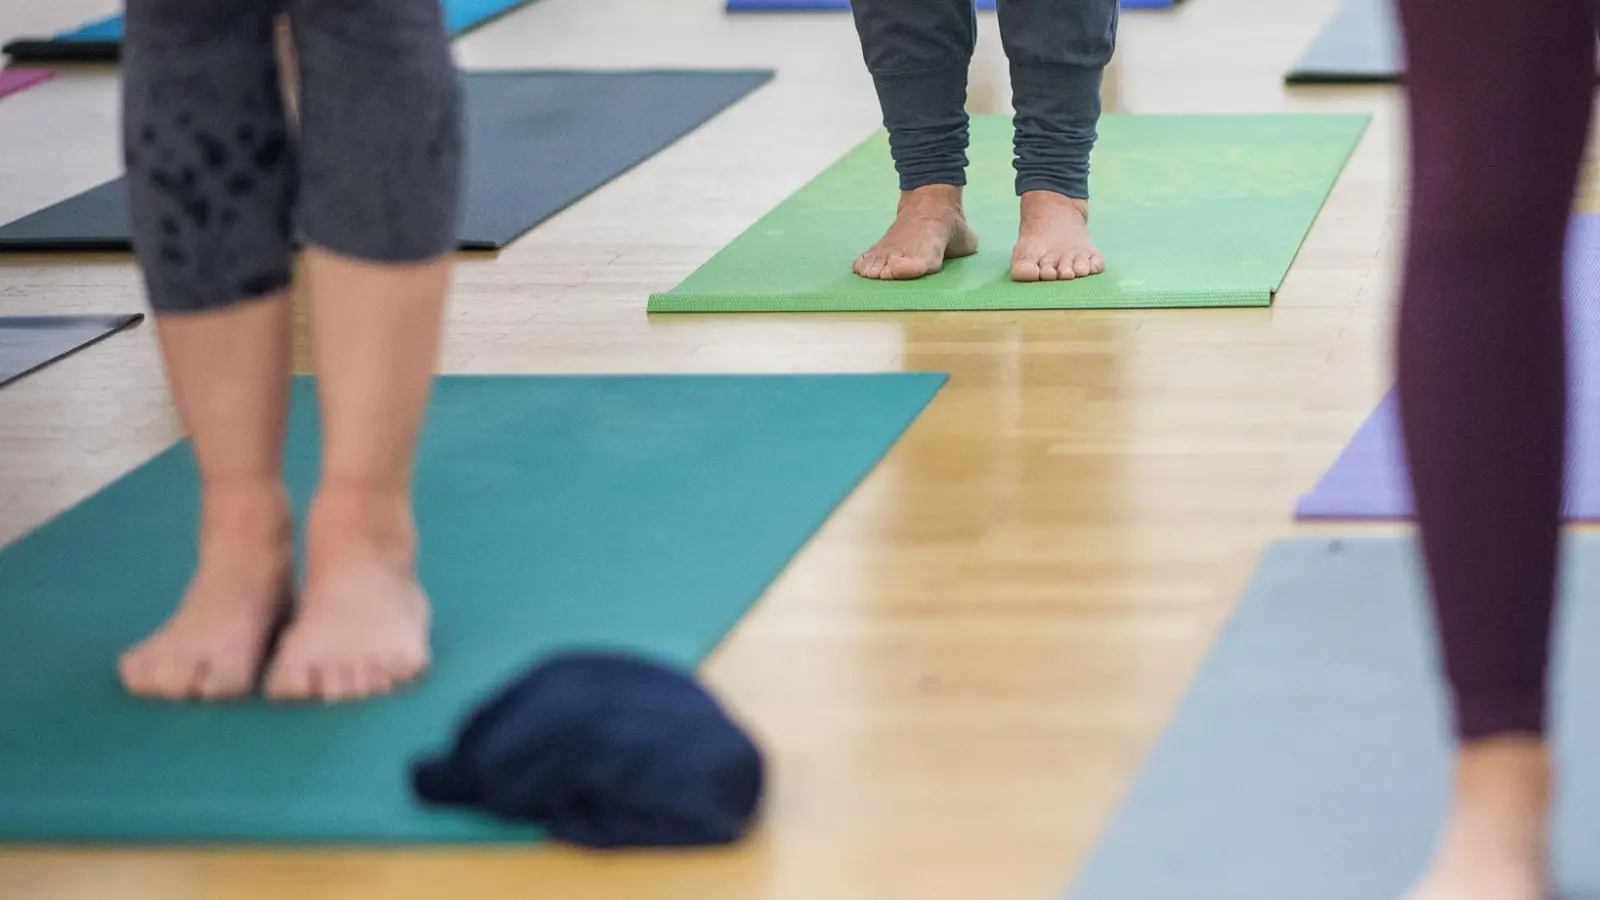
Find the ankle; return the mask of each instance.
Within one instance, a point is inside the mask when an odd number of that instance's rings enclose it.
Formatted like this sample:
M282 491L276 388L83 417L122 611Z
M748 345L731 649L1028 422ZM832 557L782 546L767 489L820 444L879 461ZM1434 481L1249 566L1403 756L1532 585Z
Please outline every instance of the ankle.
M1481 806L1524 808L1540 811L1547 809L1553 789L1554 771L1549 747L1543 738L1535 736L1504 736L1464 743L1459 750L1456 758L1455 787L1458 803L1464 807Z
M947 184L932 184L918 187L910 190L902 191L899 203L899 210L903 211L911 207L935 207L953 209L959 213L963 207L963 188L957 185Z
M245 545L255 548L264 543L289 543L292 538L292 516L287 490L279 478L268 476L247 478L202 478L201 531L202 545Z
M1074 197L1055 191L1038 189L1025 191L1020 196L1020 204L1024 215L1034 212L1047 212L1066 209L1074 210L1087 223L1089 212L1088 199Z
M315 566L317 557L342 556L352 553L376 554L389 561L409 566L414 556L417 540L409 487L334 480L325 480L319 488L308 517L308 550Z

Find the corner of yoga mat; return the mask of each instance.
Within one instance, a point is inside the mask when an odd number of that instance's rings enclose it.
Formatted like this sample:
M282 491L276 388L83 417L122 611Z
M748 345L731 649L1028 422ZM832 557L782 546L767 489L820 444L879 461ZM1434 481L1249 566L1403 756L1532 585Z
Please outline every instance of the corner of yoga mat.
M143 320L143 313L109 315L21 316L0 316L0 387L4 387L53 363L89 347Z
M407 773L414 758L446 747L469 709L532 663L574 648L619 650L684 668L699 665L903 436L941 389L946 375L918 372L862 375L684 376L442 376L437 379L418 450L414 493L421 536L418 574L435 602L434 663L426 678L403 692L359 704L292 707L248 701L223 705L149 703L129 698L116 683L116 654L166 618L192 570L197 480L191 448L180 443L0 551L0 826L0 842L148 845L441 845L529 843L539 832L464 813L423 806L413 798ZM312 378L294 379L284 469L298 519L303 516L319 469L320 427Z

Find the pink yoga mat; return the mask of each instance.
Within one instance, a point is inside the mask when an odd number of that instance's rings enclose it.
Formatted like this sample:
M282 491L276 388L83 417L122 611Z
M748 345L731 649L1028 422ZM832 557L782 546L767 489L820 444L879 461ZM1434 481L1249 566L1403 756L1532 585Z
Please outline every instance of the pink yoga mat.
M17 68L0 69L0 98L18 92L47 80L54 76L54 71L43 69Z
M1566 269L1566 301L1568 320L1568 442L1564 515L1568 521L1600 521L1600 215L1575 216L1569 230ZM1414 508L1399 426L1395 394L1391 391L1356 433L1352 441L1298 507L1297 518L1304 520L1400 520L1413 518Z

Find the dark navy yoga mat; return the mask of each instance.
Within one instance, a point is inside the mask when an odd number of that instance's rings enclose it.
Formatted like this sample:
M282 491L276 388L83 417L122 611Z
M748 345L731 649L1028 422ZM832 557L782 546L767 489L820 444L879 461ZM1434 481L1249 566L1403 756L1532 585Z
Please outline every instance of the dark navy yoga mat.
M0 317L0 386L4 386L51 363L110 336L142 319L142 314L118 315L18 316Z
M522 842L539 835L458 810L424 807L411 793L409 764L446 747L469 709L533 662L573 649L621 650L680 667L698 666L922 411L945 379L938 373L876 375L736 377L445 377L438 380L419 451L416 493L421 540L420 575L435 604L434 668L417 686L389 697L350 705L178 704L134 700L117 685L116 655L168 616L193 567L197 481L189 446L178 444L0 553L0 843L225 844L349 844ZM297 510L303 511L317 474L320 441L313 382L299 378L294 389L285 469Z
M495 250L655 154L771 79L771 71L706 70L617 72L521 71L464 73L467 127L466 187L459 229L459 247L464 250ZM125 185L119 178L0 227L0 252L125 251L132 245Z
M25 38L10 42L0 49L18 61L112 61L118 58L123 34L123 16L113 15L48 38ZM484 25L529 3L534 0L442 0L447 29L453 37Z
M1570 521L1600 521L1600 215L1574 216L1569 230L1567 263L1568 367L1569 415L1565 516ZM1391 391L1362 425L1344 451L1298 506L1297 517L1308 520L1381 520L1410 519L1414 513L1412 497L1399 426L1395 394Z
M1268 549L1250 586L1066 900L1397 900L1427 865L1445 808L1451 772L1449 726L1420 576L1410 541L1283 542ZM1554 732L1562 775L1555 824L1554 861L1558 900L1600 899L1600 657L1600 537L1581 535L1571 541L1557 658Z

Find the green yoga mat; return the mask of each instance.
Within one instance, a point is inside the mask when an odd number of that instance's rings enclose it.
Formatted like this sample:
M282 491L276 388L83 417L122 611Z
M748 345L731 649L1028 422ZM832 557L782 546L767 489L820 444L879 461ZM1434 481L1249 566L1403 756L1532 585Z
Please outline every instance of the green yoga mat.
M539 835L462 813L423 808L410 797L407 765L416 755L444 746L470 706L531 662L558 649L619 648L684 666L700 662L938 391L942 374L804 377L449 377L440 380L420 451L416 501L423 540L420 572L436 606L435 668L420 686L389 698L347 706L177 705L131 700L115 683L116 653L164 620L190 570L196 485L189 448L181 443L0 553L0 841L31 843L467 843L529 840ZM287 467L297 509L303 509L318 463L313 385L297 381Z
M949 262L942 272L917 281L890 283L865 280L851 272L852 260L881 236L892 216L896 180L884 133L868 140L770 212L673 290L650 297L651 312L761 312L1245 306L1269 305L1320 208L1369 121L1366 115L1110 115L1102 121L1091 182L1093 233L1108 262L1104 274L1069 282L1018 284L1009 279L1009 259L1019 220L1013 182L1010 118L997 115L973 118L966 209L983 242L978 255Z

